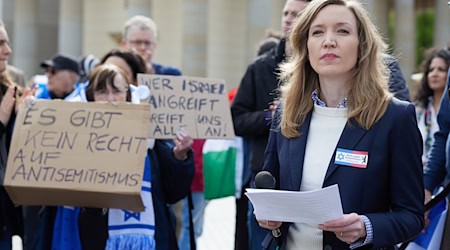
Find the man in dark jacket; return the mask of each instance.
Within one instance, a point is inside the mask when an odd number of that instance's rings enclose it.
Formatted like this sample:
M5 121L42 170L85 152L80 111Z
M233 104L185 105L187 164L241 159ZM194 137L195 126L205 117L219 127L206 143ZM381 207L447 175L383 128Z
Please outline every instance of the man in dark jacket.
M279 82L277 78L278 69L278 65L285 60L289 52L289 43L286 39L297 14L304 8L309 1L297 0L288 0L283 9L282 26L283 34L286 38L281 40L277 47L256 59L253 63L249 65L245 74L241 81L239 88L231 108L234 125L236 135L240 136L251 142L250 159L250 166L252 174L252 179L262 168L264 160L264 153L267 143L272 112L276 105L278 96L278 88ZM385 54L385 61L391 72L389 84L389 89L398 99L405 100L409 100L409 92L404 78L397 62L394 57ZM260 228L255 222L254 216L251 209L251 218L249 220L249 233L250 249L261 249L260 244L268 231Z
M401 100L408 101L410 101L409 90L407 86L406 82L402 73L399 65L397 61L393 56L388 54L384 54L384 61L388 67L388 68L390 72L389 86L389 91L394 94L395 97Z
M252 174L252 179L261 169L263 164L264 152L267 142L270 125L269 125L272 112L269 107L278 96L276 92L278 86L277 73L277 66L283 61L288 50L286 46L286 40L282 39L277 47L257 58L248 68L241 82L237 93L231 108L236 136L237 135L241 136L251 144L250 155L250 166ZM309 1L305 0L287 0L283 9L282 20L282 27L283 37L287 36L299 12L303 10ZM235 242L236 249L261 249L261 243L267 232L267 230L260 228L255 222L252 214L249 223L249 246L243 242ZM235 230L243 230L237 228Z

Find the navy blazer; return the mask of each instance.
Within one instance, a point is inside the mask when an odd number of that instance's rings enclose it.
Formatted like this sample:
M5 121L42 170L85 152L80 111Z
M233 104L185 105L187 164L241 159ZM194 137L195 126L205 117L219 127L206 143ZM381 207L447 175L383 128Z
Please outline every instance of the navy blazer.
M366 168L358 168L336 165L334 160L336 151L330 156L330 161L323 184L323 188L338 183L344 213L348 214L354 212L360 215L366 215L371 221L373 228L373 244L367 245L360 249L391 249L396 244L410 239L419 233L424 225L424 191L421 159L422 151L422 140L417 125L414 106L409 103L393 98L381 119L369 129L365 130L355 123L347 122L336 148L368 152L368 162ZM305 121L299 128L301 136L293 139L289 139L283 136L278 126L278 122L273 122L265 155L264 170L270 171L277 181L277 189L299 191L302 179L303 164L307 139L311 117L310 112ZM341 241L332 232L323 232L323 249L348 249L349 245ZM285 248L287 232L291 223L283 223L280 229L282 233L277 242L281 245L281 249ZM262 244L265 249L274 249L276 242L269 233Z

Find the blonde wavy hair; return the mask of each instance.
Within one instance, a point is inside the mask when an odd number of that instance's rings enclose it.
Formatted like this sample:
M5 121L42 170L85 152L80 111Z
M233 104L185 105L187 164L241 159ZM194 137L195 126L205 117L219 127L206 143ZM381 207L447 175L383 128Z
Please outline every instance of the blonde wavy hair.
M392 96L388 91L388 70L383 61L383 53L387 47L367 13L359 2L350 0L313 0L305 9L296 20L289 38L292 48L292 58L280 66L280 79L282 80L281 95L283 102L280 126L282 134L288 138L300 137L298 128L304 121L309 112L313 109L313 102L310 94L316 89L320 88L318 75L312 67L308 59L308 52L307 43L310 26L320 11L328 5L337 5L346 6L356 17L359 40L358 57L354 70L350 90L347 97L348 113L348 119L365 129L372 127L382 116L386 110Z

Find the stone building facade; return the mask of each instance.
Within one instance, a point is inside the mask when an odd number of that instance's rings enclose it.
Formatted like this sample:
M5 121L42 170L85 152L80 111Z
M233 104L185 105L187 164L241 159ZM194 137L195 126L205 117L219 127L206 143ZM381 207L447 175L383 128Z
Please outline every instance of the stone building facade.
M154 19L159 29L158 46L154 61L179 67L185 75L219 78L225 79L229 88L237 86L247 66L256 55L256 45L268 28L279 30L284 0L99 0L0 0L0 14L9 34L13 49L11 63L23 69L29 78L32 74L40 73L39 62L50 57L56 53L65 53L78 57L89 54L100 57L109 50L118 46L123 25L126 19L137 14L147 15ZM403 71L408 76L414 71L415 51L415 16L417 7L425 6L436 8L436 23L434 40L436 46L442 46L450 41L450 11L446 0L361 0L367 6L381 32L387 35L389 10L394 10L396 15L396 34L393 46L398 57Z

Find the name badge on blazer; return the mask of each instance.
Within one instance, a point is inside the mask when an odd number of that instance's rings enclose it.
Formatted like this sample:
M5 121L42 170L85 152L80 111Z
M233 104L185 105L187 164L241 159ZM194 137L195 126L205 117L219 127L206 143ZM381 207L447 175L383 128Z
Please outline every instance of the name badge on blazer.
M346 150L348 149L337 148L336 153L335 160L335 164L342 165L359 168L365 168L367 167L368 157L368 152L362 151Z

